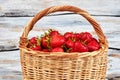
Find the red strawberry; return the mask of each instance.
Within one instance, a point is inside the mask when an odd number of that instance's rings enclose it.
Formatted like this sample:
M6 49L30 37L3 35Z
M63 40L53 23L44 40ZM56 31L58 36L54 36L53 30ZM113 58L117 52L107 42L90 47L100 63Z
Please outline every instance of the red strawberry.
M87 48L88 46L89 51L94 51L99 49L100 47L100 46L96 39L93 39L92 41L88 43Z
M41 46L36 46L31 49L33 50L40 51L41 50Z
M73 52L74 46L74 42L70 39L65 42L65 47L64 47L66 52Z
M74 47L74 51L77 52L88 52L88 48L79 41L76 41Z
M74 35L75 41L79 41L81 37L82 36L78 33L75 33Z
M44 48L48 48L49 44L49 37L45 36L41 38L41 44Z
M66 32L64 35L65 38L67 39L72 38L73 34L72 32Z
M64 52L64 50L60 47L55 47L57 48L53 48L52 51L53 52Z
M85 42L85 43L89 43L93 38L91 34L88 32L82 32L84 33L80 33L81 36L81 40Z
M37 44L37 38L36 37L32 37L30 40L30 43L35 44Z
M68 48L73 48L74 46L74 42L71 40L67 40L65 43Z
M57 35L61 35L60 34L59 32L55 30L51 30L49 33L49 36Z
M64 36L60 35L53 35L55 36L51 36L50 42L50 46L53 48L57 47L61 47L63 44L64 46L65 40Z

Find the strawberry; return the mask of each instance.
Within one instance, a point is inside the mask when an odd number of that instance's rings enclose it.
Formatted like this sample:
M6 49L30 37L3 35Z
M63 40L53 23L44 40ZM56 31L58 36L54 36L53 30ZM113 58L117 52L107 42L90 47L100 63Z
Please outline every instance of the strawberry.
M93 38L91 34L88 32L82 32L81 34L80 32L81 38L81 40L85 42L86 44L90 42Z
M65 42L65 40L64 36L60 35L53 35L52 37L51 35L50 44L50 45L52 48L59 47L63 46Z
M75 41L79 41L81 37L82 36L78 33L75 33L74 35Z
M60 47L55 47L57 48L53 48L52 51L53 52L64 52L64 50Z
M33 50L40 51L41 50L41 46L36 46L31 49Z
M71 40L67 40L65 43L65 45L69 48L73 48L74 46L74 42Z
M32 37L30 40L30 43L33 44L37 44L37 38L36 37Z
M99 49L100 47L100 46L97 40L95 39L92 40L92 41L87 44L87 46L89 50L90 51L94 51Z
M64 35L65 38L67 39L72 38L73 34L72 32L66 32Z
M77 52L88 52L88 48L79 41L76 41L74 47L74 51Z
M66 52L73 52L74 46L74 42L70 39L65 42L65 47L64 47Z
M49 44L49 37L45 36L44 35L41 39L41 44L43 47L44 48L48 48Z
M58 31L54 30L51 30L50 28L49 32L49 36L57 35L61 35L60 34Z

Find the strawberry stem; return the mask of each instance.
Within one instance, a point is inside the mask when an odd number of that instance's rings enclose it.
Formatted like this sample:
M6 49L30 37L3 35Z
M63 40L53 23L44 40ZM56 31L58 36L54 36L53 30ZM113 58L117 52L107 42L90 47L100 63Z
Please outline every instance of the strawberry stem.
M68 48L64 45L60 47L63 48L66 53L68 50Z
M50 29L48 31L49 33L53 31L54 30Z
M40 47L41 43L41 39L37 38L37 43Z

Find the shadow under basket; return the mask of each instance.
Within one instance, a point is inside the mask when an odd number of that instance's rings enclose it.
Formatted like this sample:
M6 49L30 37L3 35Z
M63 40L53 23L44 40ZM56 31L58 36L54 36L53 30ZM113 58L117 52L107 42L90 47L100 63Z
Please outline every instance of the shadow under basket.
M106 38L103 33L99 25L94 19L92 16L91 16L85 11L79 8L72 6L66 5L62 5L64 6L55 6L47 8L41 11L33 17L33 18L28 24L25 28L21 37L20 38L20 55L22 70L23 80L105 80L106 76L107 63L107 59L108 53L107 55L108 48L108 44ZM80 53L76 52L70 53L63 52L59 52L55 53L56 52L50 52L34 51L27 48L26 46L28 43L28 34L32 29L34 25L38 20L47 15L54 12L58 12L59 11L68 11L73 12L82 16L88 21L90 22L90 23L93 27L98 37L100 45L101 46L99 50L91 52L84 52Z

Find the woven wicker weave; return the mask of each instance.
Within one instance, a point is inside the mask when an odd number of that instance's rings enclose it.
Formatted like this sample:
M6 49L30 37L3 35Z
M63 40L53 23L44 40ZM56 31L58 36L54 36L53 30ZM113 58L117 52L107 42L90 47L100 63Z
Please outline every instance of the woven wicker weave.
M20 39L20 55L22 68L23 80L105 80L106 74L107 62L107 58L108 44L106 38L103 33L99 25L94 19L92 16L91 16L85 11L79 8L72 6L65 5L63 6L55 6L45 9L41 11L35 16L34 17L25 28L23 33ZM99 50L91 52L75 53L70 53L58 52L60 53L47 52L33 51L28 49L26 46L28 42L28 40L27 38L29 33L32 29L34 25L38 20L47 15L54 12L58 12L59 11L68 11L73 12L82 16L90 22L94 29L98 37L100 44L101 48Z

